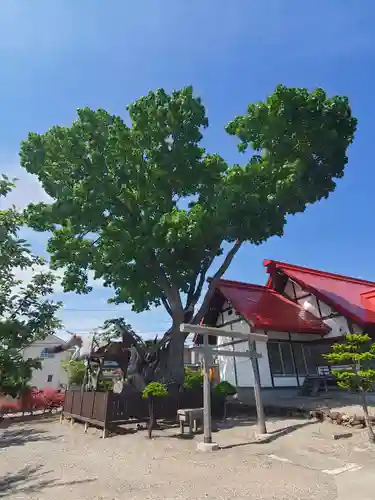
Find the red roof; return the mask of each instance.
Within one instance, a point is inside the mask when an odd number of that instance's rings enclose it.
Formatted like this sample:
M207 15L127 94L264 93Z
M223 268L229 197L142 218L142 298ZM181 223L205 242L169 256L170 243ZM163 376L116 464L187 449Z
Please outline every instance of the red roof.
M304 289L314 294L321 300L332 306L339 312L352 320L362 326L371 325L375 325L375 282L372 282L360 279L294 265L271 260L265 260L264 264L271 277L277 270L282 271L291 279L298 284ZM268 280L267 286L272 287L271 280Z
M330 328L317 318L297 304L281 295L273 289L263 286L225 280L218 280L216 288L231 304L237 312L250 322L257 329L271 330L283 332L307 333L324 334L329 332Z

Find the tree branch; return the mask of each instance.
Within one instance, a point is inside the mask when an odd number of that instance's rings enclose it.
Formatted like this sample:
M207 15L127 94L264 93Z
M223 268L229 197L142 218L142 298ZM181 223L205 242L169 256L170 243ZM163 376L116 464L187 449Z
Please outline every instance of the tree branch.
M204 285L207 272L215 258L215 257L220 249L220 243L217 248L208 256L203 260L202 268L195 278L190 284L189 290L186 302L185 311L189 309L194 308L201 295L202 289ZM199 276L198 284L196 283Z
M164 295L161 298L161 300L166 310L171 317L172 317L172 311L167 299Z
M216 286L217 281L221 278L224 273L225 273L242 244L242 241L238 239L233 246L229 251L224 260L222 264L214 275L210 283L207 293L199 310L195 316L192 321L193 324L198 324L203 318L207 311L210 302L213 296Z
M154 268L158 276L157 278L157 282L165 294L167 301L168 299L169 308L171 312L171 317L173 317L173 314L183 314L183 308L180 295L178 290L171 284L163 268L158 261L155 254L152 251L151 256L154 263Z
M200 296L205 282L206 274L214 259L214 257L210 257L212 258L209 258L206 264L203 268L200 273L200 276L198 284L195 290L193 295L193 299L197 302Z
M207 258L206 261L202 267L201 271L200 271L191 287L191 290L189 290L186 302L185 311L194 308L200 296L205 282L206 274L214 259L214 255ZM197 286L196 284L197 278L199 275L199 280Z

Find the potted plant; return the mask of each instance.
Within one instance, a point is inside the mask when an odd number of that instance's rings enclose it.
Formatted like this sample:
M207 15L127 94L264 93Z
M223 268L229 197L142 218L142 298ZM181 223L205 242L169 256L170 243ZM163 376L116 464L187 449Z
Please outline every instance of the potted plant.
M237 392L236 388L233 385L226 381L223 381L216 385L216 386L214 390L216 394L224 400L224 409L223 420L226 420L227 414L227 407L228 397L230 396L234 396Z

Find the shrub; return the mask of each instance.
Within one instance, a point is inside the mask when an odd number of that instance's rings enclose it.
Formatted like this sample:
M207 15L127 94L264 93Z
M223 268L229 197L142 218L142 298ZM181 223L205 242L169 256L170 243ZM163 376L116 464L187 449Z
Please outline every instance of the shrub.
M100 379L98 383L98 391L106 392L114 390L113 389L113 380L109 379Z
M86 369L85 364L83 360L62 360L62 366L65 372L67 373L68 377L69 384L73 384L82 385L85 375Z
M214 390L225 397L233 395L235 395L237 392L236 388L228 382L227 381L223 381L216 385L216 386Z
M154 427L154 420L155 422L154 413L154 399L157 397L168 397L168 392L166 387L164 384L157 382L150 382L145 388L142 393L142 398L147 399L148 401L149 416L148 435L149 439L153 438L152 437L152 431Z
M236 388L226 381L222 381L215 387L214 392L215 393L220 397L224 399L224 410L223 419L225 420L227 416L227 397L235 395L237 392Z
M372 367L375 357L375 344L372 339L368 334L345 334L345 343L336 343L332 345L332 352L322 356L331 364L348 365L347 369L340 369L332 370L333 375L337 378L337 383L339 387L346 389L350 389L360 393L361 399L361 403L367 428L370 443L375 443L375 436L369 414L366 393L372 391L375 381L375 371Z
M165 385L161 383L157 382L150 382L145 388L142 393L142 396L144 399L158 397L164 397L168 396L168 392Z
M203 383L203 375L201 371L202 370L194 370L190 368L185 366L184 369L184 388L190 390L198 389L202 387Z

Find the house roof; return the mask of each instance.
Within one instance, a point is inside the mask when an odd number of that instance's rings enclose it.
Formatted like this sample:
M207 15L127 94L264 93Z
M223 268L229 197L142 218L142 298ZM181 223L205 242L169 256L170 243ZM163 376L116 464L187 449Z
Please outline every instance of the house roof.
M339 312L361 326L375 326L375 282L360 279L327 272L281 262L272 260L265 260L264 264L270 276L266 286L272 288L272 276L278 273L283 273L306 290L312 293L321 300L332 306Z
M48 334L46 338L40 340L36 340L33 344L41 344L39 345L48 344L66 344L66 341L54 334Z
M329 332L330 328L317 318L294 302L283 296L273 289L263 286L225 280L218 280L216 288L232 305L234 309L252 324L254 328L259 329L286 332L307 333L324 334Z

